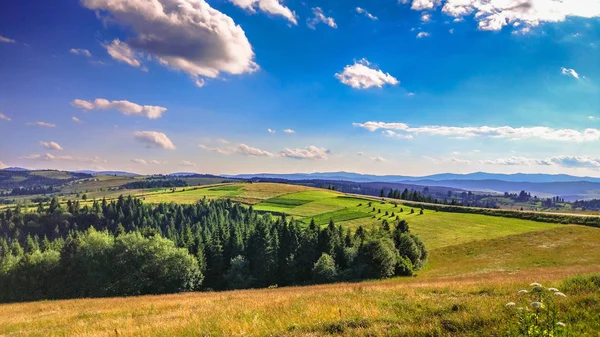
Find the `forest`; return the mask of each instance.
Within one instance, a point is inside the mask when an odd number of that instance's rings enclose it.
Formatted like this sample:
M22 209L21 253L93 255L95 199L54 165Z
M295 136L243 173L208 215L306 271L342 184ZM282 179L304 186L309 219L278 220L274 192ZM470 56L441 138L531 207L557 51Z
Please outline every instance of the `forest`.
M410 232L408 222L399 219L390 224L385 219L378 228L366 229L359 227L352 233L331 222L326 226L305 225L291 219L264 214L229 200L202 200L193 205L170 204L146 205L139 199L122 196L110 202L103 199L82 207L78 201L61 204L54 197L47 207L40 203L35 211L29 212L19 206L0 212L0 302L89 297L119 296L170 293L185 291L234 289L324 283L337 281L384 278L396 275L411 275L423 266L428 254L421 240Z

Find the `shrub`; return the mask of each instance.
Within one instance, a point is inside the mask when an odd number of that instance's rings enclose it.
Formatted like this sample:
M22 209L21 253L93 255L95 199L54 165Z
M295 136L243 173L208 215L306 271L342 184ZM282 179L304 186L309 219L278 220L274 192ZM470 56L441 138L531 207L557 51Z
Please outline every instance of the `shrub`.
M314 266L312 271L314 280L319 283L327 283L332 282L336 279L337 275L337 271L334 260L329 254L323 253Z

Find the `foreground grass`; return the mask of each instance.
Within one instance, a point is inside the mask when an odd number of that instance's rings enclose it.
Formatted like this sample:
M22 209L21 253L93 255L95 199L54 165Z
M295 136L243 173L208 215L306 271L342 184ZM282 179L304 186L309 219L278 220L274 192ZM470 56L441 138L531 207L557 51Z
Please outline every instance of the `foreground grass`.
M600 267L567 267L563 268L543 268L513 273L491 273L473 276L430 279L394 279L376 282L224 292L220 293L201 293L125 298L71 300L4 305L0 306L0 335L45 336L138 336L142 335L165 336L306 336L329 335L362 336L494 336L506 326L507 315L503 304L515 300L517 291L535 280L547 286L562 286L560 280L568 276L589 272L600 272ZM569 294L559 305L575 336L595 336L593 331L600 331L600 295L598 289L583 290Z

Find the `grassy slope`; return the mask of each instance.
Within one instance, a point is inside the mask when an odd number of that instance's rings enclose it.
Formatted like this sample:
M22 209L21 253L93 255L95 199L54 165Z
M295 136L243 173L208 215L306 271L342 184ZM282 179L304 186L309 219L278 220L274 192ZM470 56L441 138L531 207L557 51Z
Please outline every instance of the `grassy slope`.
M600 272L600 229L577 226L556 225L481 215L426 211L423 215L409 214L410 208L374 202L371 208L367 206L368 201L352 197L341 197L340 193L297 186L270 184L239 184L215 186L169 193L165 191L143 192L147 202L175 201L180 202L194 202L202 198L230 198L249 201L259 210L283 211L307 222L312 219L324 225L331 216L337 221L356 215L355 219L339 222L347 226L373 226L381 222L387 210L390 221L392 211L409 222L412 231L420 236L430 250L430 260L426 268L415 278L403 278L361 283L210 293L200 293L130 298L76 300L0 305L0 336L16 333L27 335L82 335L237 336L312 336L333 334L353 336L410 336L443 335L474 336L489 335L505 324L504 303L515 300L515 291L534 281L560 285L558 281L567 276L590 272ZM577 332L600 330L600 293L590 294L569 294L562 310L570 310L574 318L569 322Z

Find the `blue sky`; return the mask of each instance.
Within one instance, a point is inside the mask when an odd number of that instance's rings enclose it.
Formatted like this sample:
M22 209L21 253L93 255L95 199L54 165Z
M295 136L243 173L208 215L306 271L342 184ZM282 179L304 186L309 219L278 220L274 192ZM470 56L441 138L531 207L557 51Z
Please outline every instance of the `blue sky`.
M96 0L45 2L24 0L0 3L0 165L33 168L123 170L147 173L186 171L221 173L352 171L363 173L421 175L443 172L537 172L600 176L600 0L475 0L287 1L269 0Z

